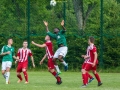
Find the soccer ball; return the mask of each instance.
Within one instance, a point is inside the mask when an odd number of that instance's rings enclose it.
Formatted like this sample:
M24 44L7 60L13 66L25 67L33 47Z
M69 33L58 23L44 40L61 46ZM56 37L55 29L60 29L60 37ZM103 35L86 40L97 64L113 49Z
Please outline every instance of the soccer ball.
M56 5L56 1L55 0L51 0L50 3L51 6L55 6Z

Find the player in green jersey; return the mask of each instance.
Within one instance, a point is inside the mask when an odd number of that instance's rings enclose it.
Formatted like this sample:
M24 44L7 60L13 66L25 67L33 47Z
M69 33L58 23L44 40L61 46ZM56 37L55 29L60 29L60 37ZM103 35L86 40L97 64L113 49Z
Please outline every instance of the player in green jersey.
M10 71L11 65L12 67L13 58L17 60L17 58L15 56L14 51L14 47L10 46L13 44L13 41L10 37L8 40L8 45L4 45L1 51L1 55L3 56L2 63L2 74L3 76L6 80L6 84L9 84Z
M68 49L65 36L66 28L64 26L64 20L62 20L61 25L63 29L64 30L60 30L57 28L54 29L54 33L51 33L48 28L48 22L44 21L44 25L46 26L47 34L48 35L53 38L57 41L58 48L54 55L53 59L54 63L55 63L57 59L66 67L64 68L66 72L68 69L68 64L62 59L66 56ZM55 64L56 69L59 75L60 71L59 68L57 64Z

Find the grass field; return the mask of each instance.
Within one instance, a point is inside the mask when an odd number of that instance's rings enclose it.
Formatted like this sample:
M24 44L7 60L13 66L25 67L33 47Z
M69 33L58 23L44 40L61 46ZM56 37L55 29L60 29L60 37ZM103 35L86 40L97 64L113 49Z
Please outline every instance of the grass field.
M5 80L2 76L1 74L0 79L0 90L120 90L120 74L118 73L100 73L101 78L103 83L103 85L99 87L97 87L97 81L95 80L88 85L89 86L85 88L81 88L82 82L81 77L81 73L79 72L62 72L62 74L60 75L62 78L63 83L60 85L56 85L55 83L56 81L54 77L48 72L38 71L39 72L34 71L36 72L28 72L29 76L29 84L24 84L24 81L18 84L19 83L16 83L18 79L17 80L16 74L15 72L11 72L10 81L11 83L8 85L5 84Z

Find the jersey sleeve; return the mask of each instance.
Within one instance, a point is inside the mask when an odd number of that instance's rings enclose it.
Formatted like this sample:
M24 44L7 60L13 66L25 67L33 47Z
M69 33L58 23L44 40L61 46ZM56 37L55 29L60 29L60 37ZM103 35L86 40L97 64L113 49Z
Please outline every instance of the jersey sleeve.
M95 46L92 50L94 52L98 51L97 50Z
M46 32L48 33L46 34L55 39L56 39L56 35L50 32Z
M29 50L29 51L29 55L31 58L32 54L31 50Z
M61 35L62 34L65 34L66 30L60 30Z
M0 54L4 53L5 49L4 51L4 46L3 46L0 53L2 53Z

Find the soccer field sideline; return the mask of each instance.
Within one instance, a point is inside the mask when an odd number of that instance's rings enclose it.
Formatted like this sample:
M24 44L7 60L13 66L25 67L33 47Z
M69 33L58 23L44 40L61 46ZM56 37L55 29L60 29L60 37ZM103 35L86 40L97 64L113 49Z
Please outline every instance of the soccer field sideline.
M91 83L85 88L81 88L82 83L81 74L80 72L62 72L62 74L60 75L62 78L63 83L60 85L56 85L56 81L54 77L48 72L44 71L46 72L42 71L28 72L29 76L29 84L25 85L23 80L19 85L17 82L18 78L17 80L16 73L12 71L11 73L10 80L11 83L8 85L5 84L5 80L2 76L1 74L0 79L0 90L120 90L120 76L119 78L120 74L118 73L100 73L101 78L103 83L103 85L99 87L97 85L97 81L95 80ZM93 75L92 73L91 75Z

